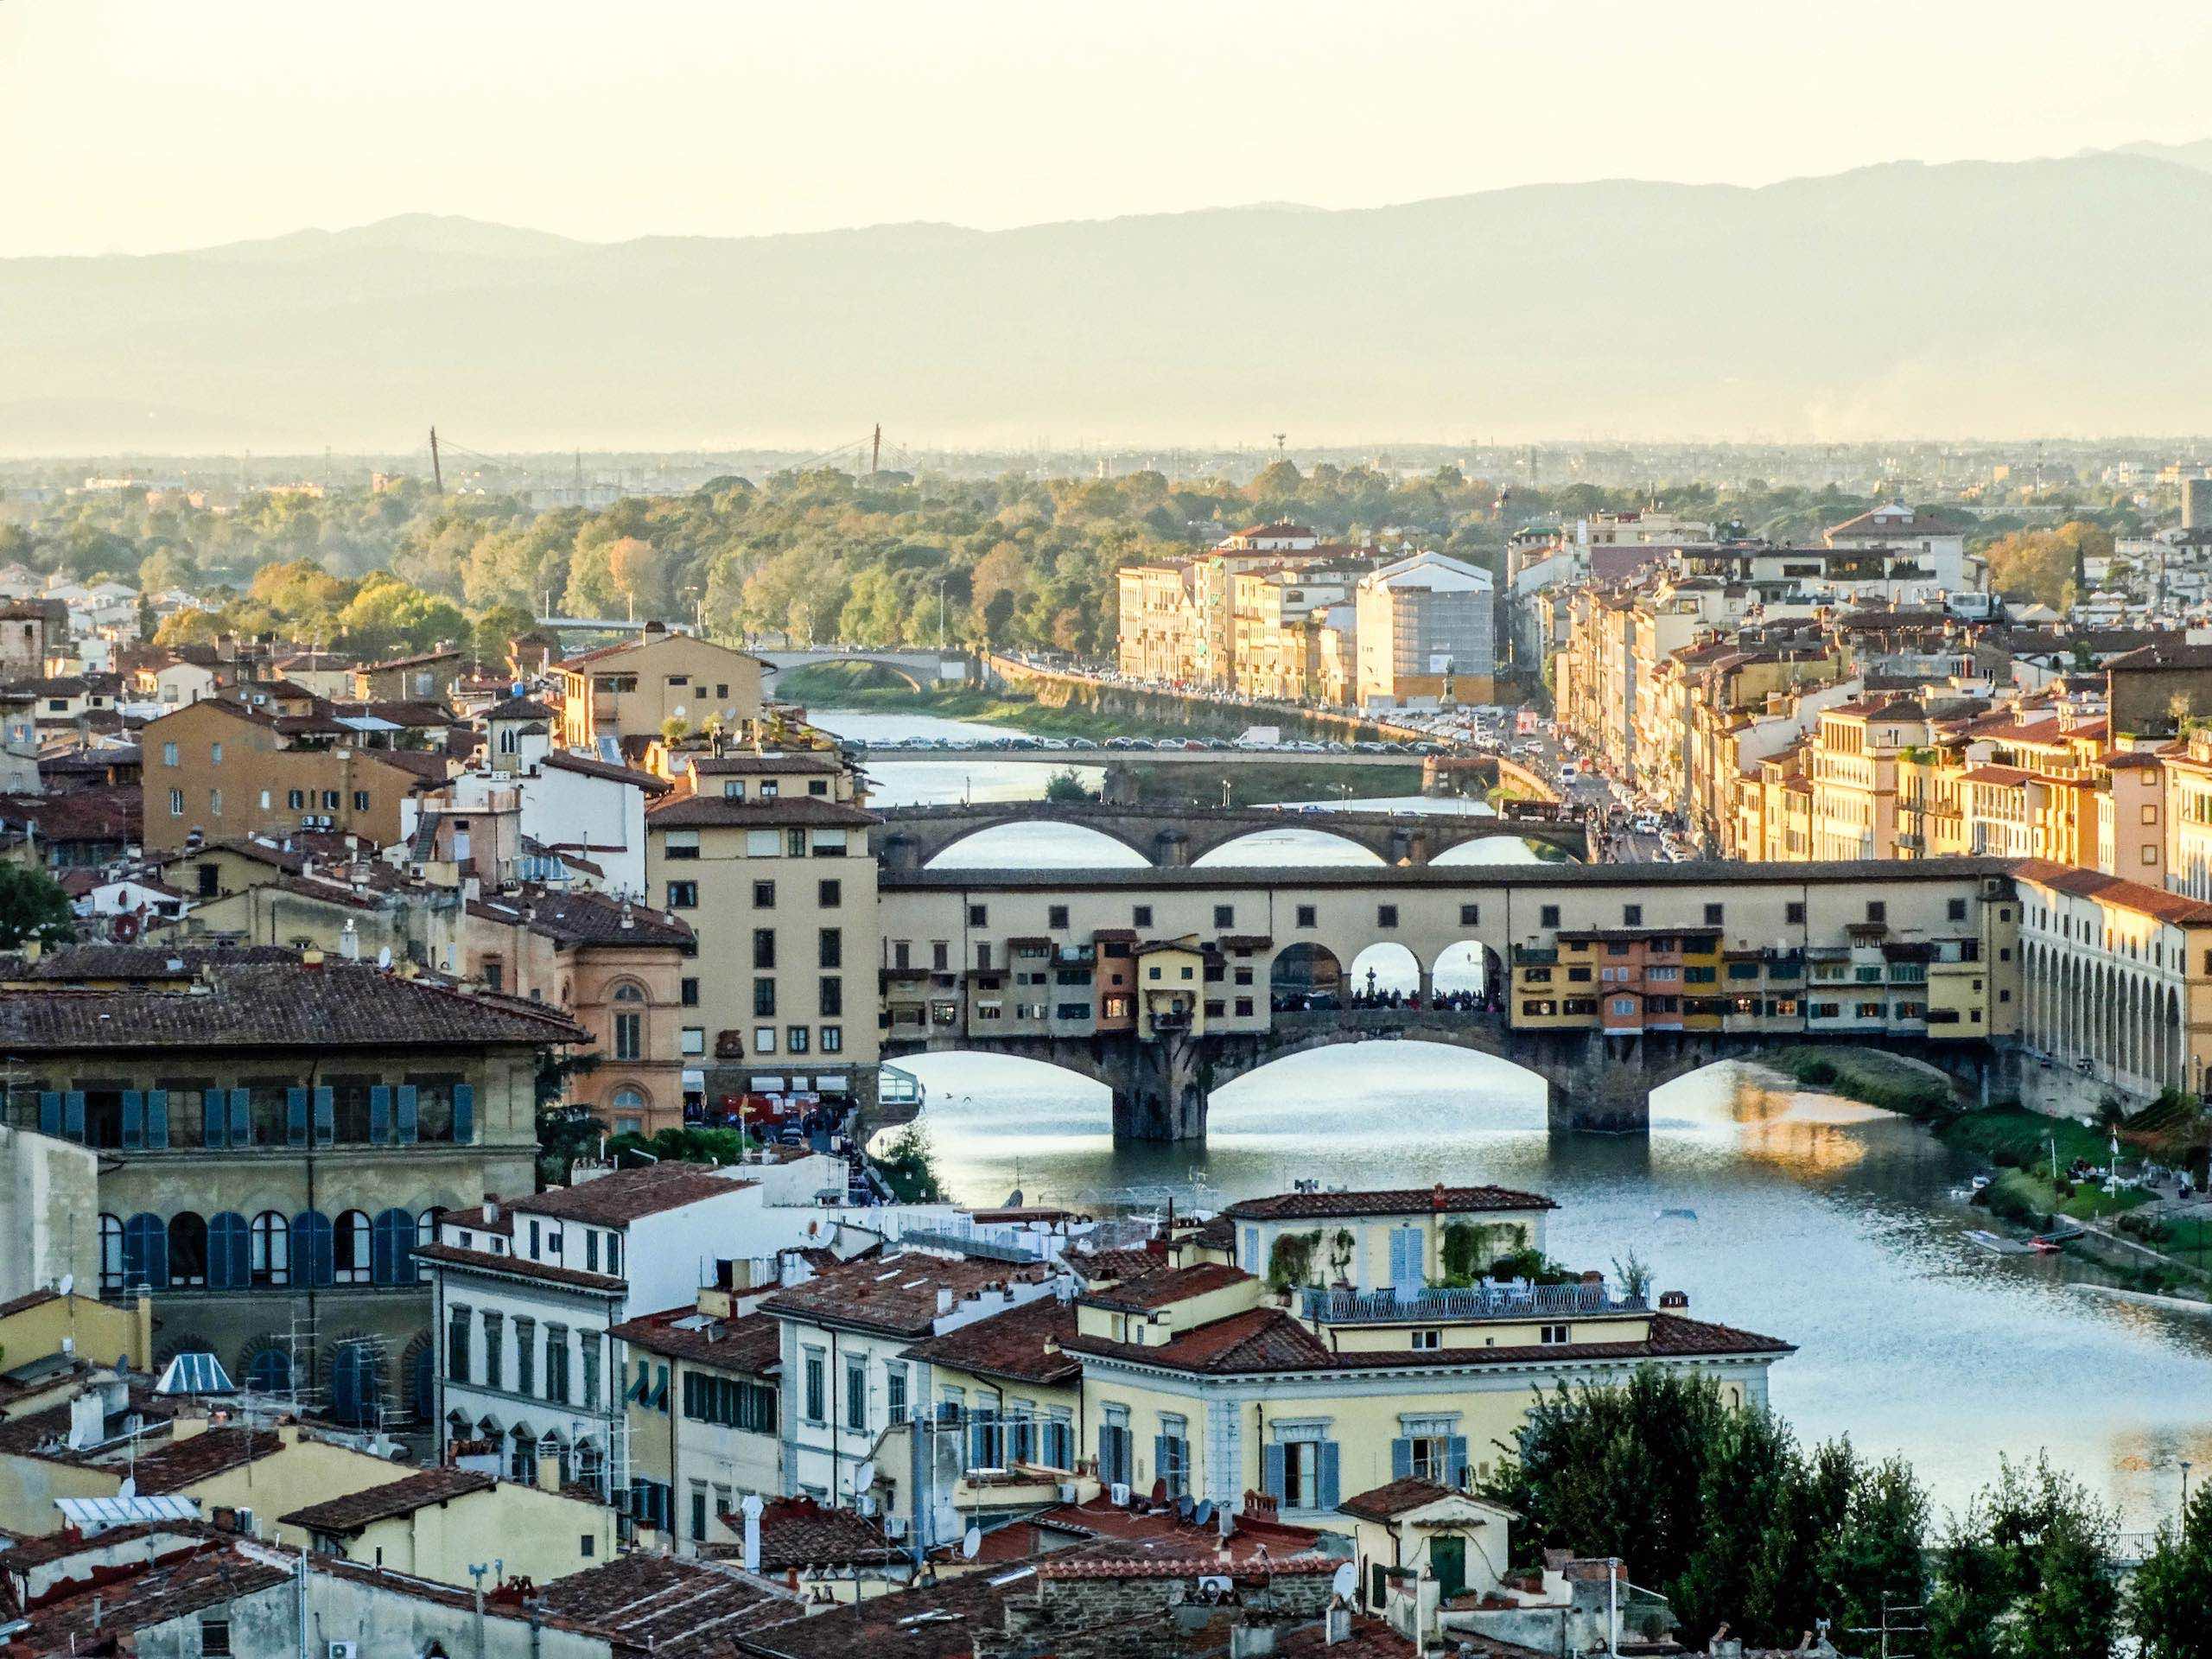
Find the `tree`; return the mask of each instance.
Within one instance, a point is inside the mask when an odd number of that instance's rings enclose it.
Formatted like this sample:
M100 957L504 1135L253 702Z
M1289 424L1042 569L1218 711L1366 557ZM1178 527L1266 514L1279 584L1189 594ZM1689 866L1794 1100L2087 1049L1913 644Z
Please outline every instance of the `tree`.
M2108 1659L2113 1651L2121 1595L2113 1555L2118 1529L2113 1511L2089 1497L2080 1483L2039 1459L2031 1467L2002 1461L1999 1478L1948 1526L1939 1553L1938 1586L1928 1602L1931 1659Z
M908 1126L887 1146L882 1156L870 1155L868 1162L891 1188L896 1201L903 1203L936 1203L944 1201L947 1196L935 1167L925 1130L918 1122Z
M75 938L74 921L67 893L41 869L27 866L0 865L0 950L16 950L33 939L45 946L68 943Z
M2128 1630L2139 1645L2141 1659L2212 1659L2212 1621L2206 1613L2212 1602L2212 1481L2200 1485L2183 1511L2180 1530L2162 1524L2156 1535L2153 1547L2134 1574L2126 1594L2126 1614Z
M1077 803L1097 799L1096 792L1084 784L1072 769L1055 773L1047 780L1045 800L1055 803Z
M1879 1465L1856 1468L1843 1524L1828 1545L1821 1574L1833 1587L1830 1617L1838 1630L1880 1629L1885 1605L1918 1605L1926 1593L1929 1500L1909 1465L1902 1459L1893 1458Z

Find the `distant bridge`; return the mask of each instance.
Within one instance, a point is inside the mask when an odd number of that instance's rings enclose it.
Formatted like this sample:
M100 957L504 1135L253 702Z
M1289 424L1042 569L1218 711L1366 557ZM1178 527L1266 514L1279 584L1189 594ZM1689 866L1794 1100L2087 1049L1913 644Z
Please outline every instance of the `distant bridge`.
M899 647L831 646L772 649L739 646L764 664L763 687L772 686L781 673L791 669L823 664L861 664L887 669L919 690L941 683L973 682L982 671L970 653L957 651ZM655 618L603 618L546 615L535 618L535 626L551 632L644 633L650 631L690 633L697 630Z
M1580 817L1395 812L1353 810L1301 812L1259 808L1204 808L1025 801L876 808L881 823L871 831L872 848L887 870L920 870L948 849L988 829L1028 823L1064 823L1092 830L1128 847L1157 868L1185 865L1247 836L1285 829L1312 830L1373 852L1388 865L1423 865L1449 849L1473 842L1504 838L1530 842L1575 861L1589 859L1588 830Z
M1281 750L1224 750L1162 748L1012 749L976 746L949 747L902 747L872 745L861 749L865 761L935 763L957 761L1003 761L1056 766L1195 765L1217 767L1288 764L1344 767L1420 766L1426 757L1413 753L1317 753Z

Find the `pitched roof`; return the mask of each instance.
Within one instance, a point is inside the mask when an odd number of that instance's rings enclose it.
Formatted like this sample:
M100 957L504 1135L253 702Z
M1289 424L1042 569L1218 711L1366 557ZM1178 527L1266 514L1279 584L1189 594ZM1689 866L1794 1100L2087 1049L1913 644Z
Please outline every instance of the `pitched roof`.
M492 997L356 963L264 963L220 959L200 967L199 983L187 990L50 988L0 992L0 1046L22 1053L99 1048L378 1047L499 1044L556 1045L588 1041L587 1033L559 1012L512 999Z
M796 1595L728 1564L635 1551L596 1567L563 1576L537 1587L536 1593L547 1611L607 1633L625 1650L647 1649L664 1659L709 1659L737 1653L736 1637L798 1618L805 1610Z
M827 826L863 827L880 821L859 806L817 797L779 797L772 800L737 799L719 796L690 794L668 798L647 809L652 827L745 827Z
M510 1252L499 1254L441 1243L416 1246L412 1255L417 1259L478 1272L519 1279L583 1292L613 1295L626 1290L626 1281L617 1277L554 1265Z
M468 912L485 919L524 927L565 947L599 945L681 945L693 939L693 929L671 915L591 890L560 893L537 888L526 888L471 902Z
M1558 1208L1555 1201L1543 1195L1493 1185L1446 1186L1440 1184L1433 1187L1354 1192L1335 1191L1295 1192L1238 1201L1227 1206L1223 1213L1238 1219L1320 1219L1376 1215L1399 1215L1509 1211L1541 1211Z
M1087 1293L1081 1300L1086 1306L1131 1311L1148 1311L1237 1285L1253 1282L1254 1275L1228 1263L1197 1262L1170 1269L1165 1268L1124 1280L1109 1287Z
M571 1219L600 1226L617 1226L704 1200L724 1197L754 1187L758 1183L734 1177L731 1173L681 1162L663 1162L633 1169L618 1170L580 1184L512 1199L505 1207L514 1213Z
M491 1490L498 1484L491 1474L451 1467L422 1471L391 1483L298 1509L278 1517L280 1523L322 1533L355 1532L375 1522L402 1516L476 1491Z
M1018 1280L1037 1281L1043 1270L969 1257L950 1257L909 1249L893 1255L865 1258L823 1273L803 1284L777 1292L760 1304L762 1312L918 1338L931 1335L938 1311L938 1291L950 1291L955 1307Z
M816 1567L893 1565L908 1560L906 1550L891 1542L877 1522L848 1510L827 1509L809 1497L772 1498L765 1503L760 1521L760 1571L765 1573ZM721 1546L716 1554L733 1559L741 1546Z
M1400 1478L1338 1502L1338 1511L1359 1517L1386 1522L1443 1498L1456 1496L1448 1489L1431 1481L1409 1477Z
M2090 870L2037 859L2016 860L2012 868L2014 877L2182 926L2212 925L2212 905L2177 893Z
M1048 1385L1070 1381L1080 1373L1079 1363L1059 1346L1076 1332L1076 1310L1056 1297L1044 1297L1014 1309L923 1340L905 1350L905 1356L976 1374Z
M273 1432L228 1426L207 1427L183 1440L174 1439L138 1454L132 1467L138 1493L149 1496L171 1493L213 1476L276 1454L284 1446L280 1435Z
M702 1314L695 1306L686 1305L630 1319L610 1329L610 1337L640 1349L702 1365L758 1375L771 1375L780 1368L781 1327L773 1318L755 1313L724 1319Z
M24 1628L13 1631L10 1650L35 1656L99 1652L119 1633L142 1630L282 1586L293 1577L292 1570L248 1557L236 1548L217 1546L157 1563L135 1575L99 1584L37 1608L29 1614Z
M604 761L588 755L558 750L547 753L538 763L543 767L634 785L651 796L668 793L674 785L653 773Z

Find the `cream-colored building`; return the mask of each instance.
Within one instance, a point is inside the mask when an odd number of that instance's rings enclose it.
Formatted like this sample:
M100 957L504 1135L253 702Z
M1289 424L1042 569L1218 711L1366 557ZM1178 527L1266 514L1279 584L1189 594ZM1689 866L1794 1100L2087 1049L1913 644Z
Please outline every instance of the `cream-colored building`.
M542 1485L504 1481L487 1472L453 1466L410 1472L387 1483L315 1502L276 1517L290 1534L305 1534L315 1554L462 1588L472 1585L471 1567L480 1566L493 1546L506 1575L544 1585L613 1560L618 1541L615 1509L562 1491L560 1460L548 1458L541 1465Z
M1366 711L1422 709L1495 701L1495 584L1489 571L1440 553L1426 551L1376 568L1358 581L1356 601L1357 705Z
M649 625L641 639L568 658L556 669L563 690L561 743L565 747L597 753L602 737L639 746L660 734L673 721L696 732L715 723L734 732L760 719L763 703L760 660L748 654L690 634L671 632Z

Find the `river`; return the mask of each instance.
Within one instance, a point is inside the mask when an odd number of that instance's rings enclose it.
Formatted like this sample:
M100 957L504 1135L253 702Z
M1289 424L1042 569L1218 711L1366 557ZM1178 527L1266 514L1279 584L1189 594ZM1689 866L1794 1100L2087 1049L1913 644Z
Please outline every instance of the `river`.
M1605 1267L1632 1251L1653 1267L1657 1287L1686 1291L1694 1314L1790 1340L1800 1351L1775 1369L1772 1402L1808 1442L1847 1433L1865 1453L1907 1456L1942 1507L1955 1507L1995 1473L1999 1453L2031 1457L2039 1447L2120 1508L2126 1527L2143 1529L2175 1512L2183 1458L2212 1476L2212 1322L2100 1297L2078 1284L2097 1275L2063 1259L1991 1257L1963 1240L1971 1213L1950 1198L1973 1166L1916 1125L1855 1103L1782 1089L1741 1066L1713 1067L1659 1091L1648 1140L1550 1137L1535 1081L1503 1063L1431 1045L1341 1047L1286 1059L1217 1091L1205 1147L1116 1148L1103 1089L1046 1066L989 1055L936 1055L903 1062L928 1088L925 1121L940 1169L961 1199L998 1204L1016 1186L1033 1202L1220 1204L1316 1175L1353 1187L1491 1181L1548 1192L1562 1207L1550 1220L1551 1253L1575 1266ZM969 864L1076 865L1110 861L1084 832L1043 826L988 832L946 855ZM1306 863L1372 856L1290 829L1240 843L1237 862ZM960 723L828 713L816 718L852 735L974 734ZM948 766L875 766L880 800L946 786ZM970 780L1019 797L1040 791L1048 768L984 761L1007 776ZM1099 838L1118 864L1135 856Z

